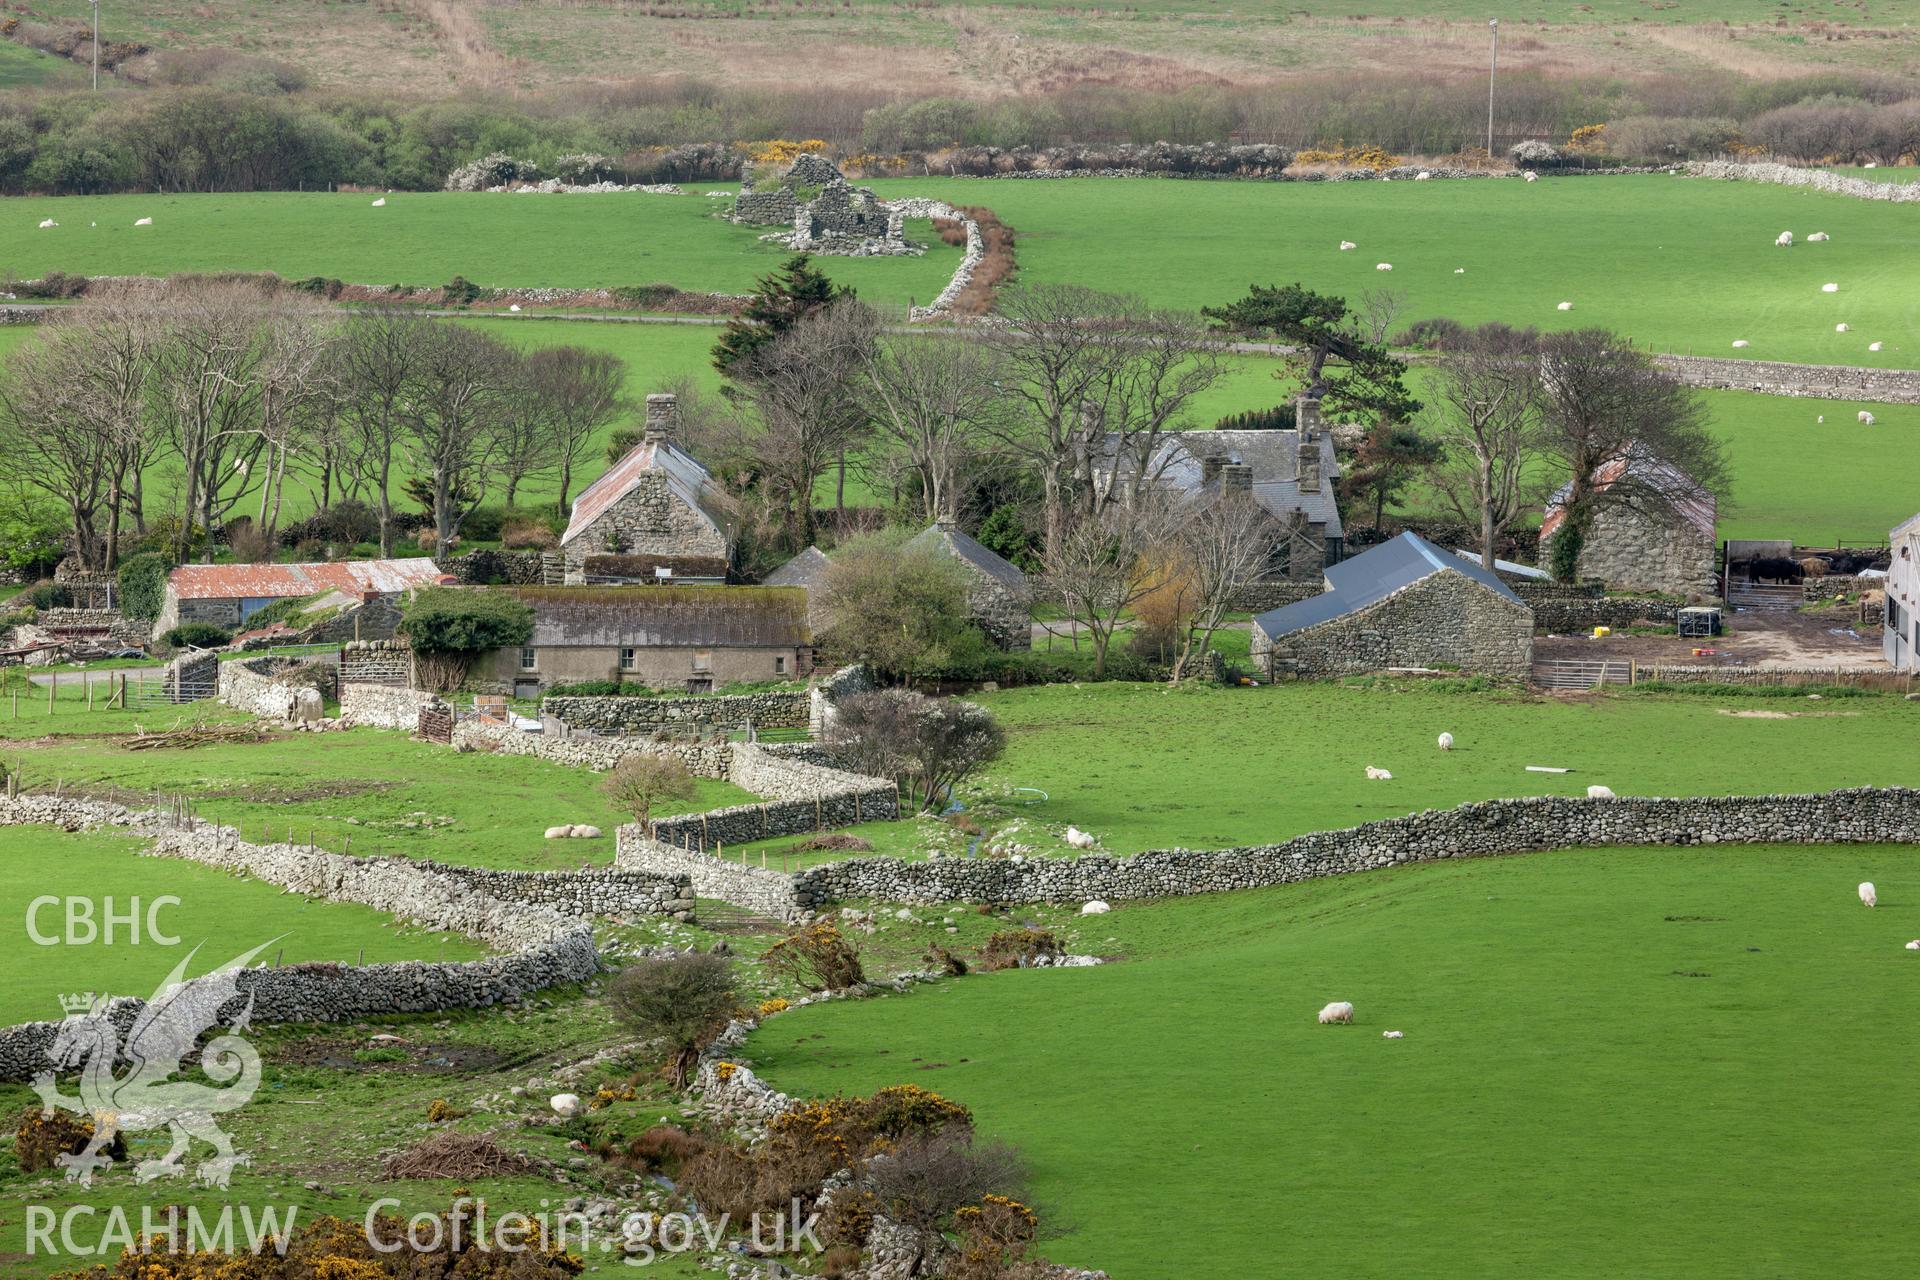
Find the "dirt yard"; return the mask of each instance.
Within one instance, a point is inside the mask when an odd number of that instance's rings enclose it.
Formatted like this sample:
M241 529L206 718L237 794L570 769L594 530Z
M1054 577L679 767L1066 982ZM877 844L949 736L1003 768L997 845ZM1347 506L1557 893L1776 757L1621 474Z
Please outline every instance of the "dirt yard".
M1873 670L1882 667L1878 631L1859 636L1849 626L1858 616L1852 605L1811 613L1730 613L1725 616L1726 634L1712 639L1683 639L1674 635L1616 635L1597 640L1588 635L1535 638L1535 661L1559 659L1632 659L1644 664L1776 666L1831 666ZM1713 654L1695 656L1695 647L1714 650Z

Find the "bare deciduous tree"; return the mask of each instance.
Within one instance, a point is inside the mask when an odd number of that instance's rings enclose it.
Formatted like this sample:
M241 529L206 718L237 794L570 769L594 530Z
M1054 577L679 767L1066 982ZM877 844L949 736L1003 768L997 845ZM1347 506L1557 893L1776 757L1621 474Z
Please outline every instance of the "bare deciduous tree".
M1168 433L1179 429L1194 399L1210 389L1224 374L1225 340L1196 314L1142 308L1123 299L1111 311L1093 320L1120 331L1121 339L1110 348L1110 361L1095 385L1098 425L1107 434L1080 462L1084 509L1097 516L1113 501L1130 508L1156 480L1162 443ZM1104 471L1093 465L1096 453L1113 461Z
M433 320L395 307L374 307L356 310L340 330L333 350L338 379L346 391L343 417L354 444L345 457L354 475L370 494L379 518L380 553L384 557L392 555L395 511L393 506L394 472L406 430L403 409L419 360L418 349Z
M0 457L10 478L44 492L62 503L70 520L76 558L83 568L106 568L109 556L95 525L106 496L116 448L114 439L88 412L76 389L91 355L79 326L59 325L37 334L7 357L4 384L0 384Z
M615 356L572 345L540 349L527 355L527 381L546 410L546 426L559 475L558 511L566 514L574 469L588 456L594 436L629 408L621 393L625 377L624 364Z
M1478 526L1483 567L1494 568L1496 541L1522 513L1534 507L1542 495L1538 472L1544 440L1537 333L1490 324L1450 339L1434 365L1424 417L1429 431L1447 453L1435 472L1436 486L1459 517Z
M1094 679L1104 678L1108 650L1115 632L1136 603L1159 585L1146 566L1151 553L1165 542L1176 523L1167 501L1157 490L1148 490L1130 510L1111 505L1099 514L1083 513L1073 519L1057 545L1043 552L1044 590L1066 610L1069 618L1086 632L1094 650Z
M463 521L484 499L490 469L499 451L518 354L495 339L463 326L437 323L421 333L415 349L417 360L400 404L403 454L431 487L436 557L449 555Z
M1198 503L1187 508L1174 537L1183 574L1187 613L1171 677L1178 682L1204 660L1214 637L1231 608L1236 590L1262 573L1283 531L1274 517L1250 497L1233 494Z
M898 456L899 465L915 479L921 495L921 515L928 522L957 515L961 468L982 452L990 430L1004 423L1009 407L1007 395L1000 386L1001 366L995 349L959 336L918 333L887 336L870 347L865 373L874 401L873 425Z

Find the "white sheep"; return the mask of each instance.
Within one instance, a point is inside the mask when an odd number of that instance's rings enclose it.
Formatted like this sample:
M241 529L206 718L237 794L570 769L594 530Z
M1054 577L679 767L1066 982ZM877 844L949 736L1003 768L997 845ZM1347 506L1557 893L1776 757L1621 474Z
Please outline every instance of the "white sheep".
M378 198L371 203L371 207L383 207L386 205L386 201L385 196Z
M1527 171L1523 174L1525 182L1530 183L1537 181L1538 175L1532 171Z
M1920 939L1916 939L1905 944L1905 949L1916 951L1920 951Z
M1416 174L1415 180L1429 180L1431 176L1429 172L1423 170Z
M135 221L134 226L139 227L153 225L153 219L150 217L143 217Z
M1111 912L1110 904L1101 900L1091 900L1084 904L1080 911L1080 915L1096 915Z
M1084 849L1092 848L1096 843L1096 838L1091 834L1080 830L1071 824L1067 829L1064 838L1066 843L1075 848Z
M1454 744L1454 740L1453 735L1449 732L1443 732L1438 736L1437 743L1440 750L1445 751L1450 751Z
M1850 326L1843 322L1835 325L1835 333L1845 333L1850 331Z
M1467 270L1463 267L1454 269L1454 274L1465 274Z
M552 1096L549 1101L551 1109L558 1115L564 1118L569 1118L579 1115L582 1109L581 1098L575 1093L560 1093Z
M1875 887L1872 882L1861 882L1858 887L1858 894L1860 901L1866 906L1873 909L1877 904L1877 896Z
M1783 231L1776 239L1774 243L1778 247L1790 247L1794 242L1793 234L1789 231Z
M1397 1030L1387 1030L1382 1032L1382 1038L1397 1039L1405 1037L1403 1031Z
M1857 421L1861 424L1870 426L1875 424L1876 420L1875 416L1869 411L1862 410L1857 415Z
M39 229L49 229L58 227L59 224L52 218L46 218L39 223Z
M1587 795L1589 799L1613 799L1617 798L1608 786L1595 784L1587 787Z
M588 824L575 824L568 829L570 838L591 839L597 839L602 838L602 830L596 826Z
M1837 293L1839 289L1837 282L1826 282L1821 287L1821 291L1825 293Z
M1862 166L1866 169L1870 170L1878 168L1877 162L1867 162Z
M1388 770L1369 765L1366 768L1366 777L1371 780L1392 780L1392 774Z
M1323 1025L1336 1023L1352 1024L1354 1015L1354 1006L1349 1002L1337 1001L1326 1004L1318 1015L1318 1022Z
M1348 251L1357 248L1357 243L1345 240L1341 240L1339 244L1340 251Z
M1879 341L1875 341L1868 345L1868 350L1875 353L1880 352L1883 347L1883 343Z
M561 825L547 828L544 833L544 838L549 840L570 838L572 829L570 825Z
M1750 344L1748 340L1736 340L1732 342L1733 349L1746 349Z
M1393 270L1392 264L1383 262L1376 264L1376 271L1389 272Z
M1573 310L1573 303L1569 301L1561 301L1557 306L1557 311L1566 312Z
M516 303L514 304L510 304L509 309L510 312L517 313L521 311L521 306Z
M1824 415L1817 415L1817 425L1824 425Z
M1824 242L1830 239L1828 234L1823 231L1810 234L1807 238L1808 242Z

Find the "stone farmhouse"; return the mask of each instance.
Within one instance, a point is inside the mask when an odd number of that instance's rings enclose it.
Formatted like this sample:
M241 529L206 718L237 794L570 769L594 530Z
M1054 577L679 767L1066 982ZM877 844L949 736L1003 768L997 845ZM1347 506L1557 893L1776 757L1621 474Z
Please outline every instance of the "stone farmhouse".
M475 669L470 682L477 691L532 698L554 685L596 681L626 682L661 689L707 692L729 684L803 678L812 672L813 643L805 592L793 587L670 586L546 587L494 587L528 604L534 612L534 632L527 646L499 649Z
M1032 630L1031 611L1032 591L1026 576L1019 568L962 531L950 520L939 521L904 544L904 551L928 551L957 561L968 577L968 615L990 642L1005 651L1031 650Z
M1282 530L1272 552L1263 581L1317 582L1328 565L1339 562L1344 547L1344 531L1334 491L1340 471L1331 434L1322 427L1319 401L1304 396L1296 403L1296 430L1203 430L1162 435L1143 467L1148 480L1175 494L1195 498L1239 493L1249 495L1276 518ZM1126 456L1121 436L1109 432L1095 448L1095 484L1110 484L1118 467L1125 474L1142 466L1139 458Z
M1895 671L1920 671L1920 623L1916 623L1916 613L1920 611L1920 513L1891 530L1891 560L1885 586L1885 602L1883 622L1883 656Z
M1254 663L1273 677L1326 677L1404 667L1450 667L1498 676L1525 677L1531 670L1533 613L1498 576L1411 533L1404 534L1325 570L1327 592L1256 616L1249 649Z
M1592 478L1596 491L1618 490L1613 499L1599 506L1577 562L1578 578L1597 579L1616 589L1707 595L1716 592L1716 497L1674 466L1634 448L1625 457L1602 464ZM1571 484L1563 486L1547 502L1540 535L1541 563L1551 562L1551 541L1563 523Z
M720 489L706 468L672 440L678 412L676 396L657 394L647 396L645 432L641 443L577 496L560 545L567 585L603 585L726 582L733 564L734 527L722 504Z
M239 630L254 613L278 601L335 592L346 604L390 603L416 588L449 581L432 559L423 558L283 564L182 565L170 571L161 608L152 633L156 638L182 623L206 622L230 631Z

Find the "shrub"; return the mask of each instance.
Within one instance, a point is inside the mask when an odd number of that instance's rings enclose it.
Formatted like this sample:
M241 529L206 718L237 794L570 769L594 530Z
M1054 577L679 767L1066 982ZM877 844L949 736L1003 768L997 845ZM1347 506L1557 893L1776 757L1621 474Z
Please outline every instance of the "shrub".
M728 959L710 953L641 958L618 973L610 988L610 1001L622 1020L639 1035L664 1041L670 1053L669 1070L677 1084L684 1084L703 1049L724 1029L737 1007L733 966Z
M645 1172L657 1172L674 1176L686 1161L708 1149L709 1143L679 1126L661 1123L632 1138L622 1154L622 1162Z
M858 952L832 923L819 922L791 935L768 950L762 959L769 971L810 992L841 990L865 983L864 972Z
M57 1110L50 1116L43 1115L41 1109L36 1106L23 1111L16 1129L14 1151L21 1171L27 1173L54 1168L59 1155L77 1155L90 1143L96 1131L91 1120L82 1120L65 1111ZM114 1138L100 1153L115 1161L126 1160L125 1134L117 1133Z
M998 757L1005 747L1006 733L982 706L955 699L937 699L906 690L892 689L861 694L843 700L824 740L830 749L848 757L859 772L893 778L910 797L918 794L925 808L940 806L961 780Z
M1515 144L1511 149L1511 155L1516 165L1531 167L1541 167L1554 165L1560 162L1559 152L1551 145L1544 141L1536 139L1527 139Z
M497 507L479 507L468 513L461 523L461 533L464 537L477 541L499 541L507 520L507 510Z
M23 603L43 612L49 609L70 607L73 599L71 591L65 585L51 582L40 582L15 597L15 603Z
M560 156L553 164L553 176L567 184L584 185L612 181L616 176L614 162L605 156L595 153L575 153Z
M552 550L558 548L558 538L552 529L544 523L536 520L520 519L504 524L499 530L499 539L504 549L517 550Z
M0 513L0 569L12 570L28 577L38 577L52 572L62 558L68 523L51 504L29 503L24 506Z
M979 950L980 967L987 971L1031 967L1035 961L1044 958L1052 959L1064 954L1064 949L1056 936L1050 930L1022 928L995 932Z
M824 646L846 661L864 661L886 675L910 682L946 665L974 628L968 620L968 581L956 561L927 549L905 551L884 534L852 539L837 552L827 568L821 590L825 615Z
M481 287L467 280L464 276L458 275L442 287L443 303L452 307L465 307L480 299L484 291Z
M616 696L649 697L667 696L643 684L610 680L575 682L551 686L545 690L544 697L576 696L591 697Z
M214 624L202 622L189 622L168 630L161 637L162 643L171 648L220 648L232 643L232 634Z
M1015 1150L1003 1144L976 1141L969 1130L907 1134L866 1164L859 1185L874 1197L877 1211L898 1222L925 1231L936 1231L950 1223L956 1211L989 1195L1017 1190L1025 1179L1024 1163Z
M691 799L695 793L694 781L684 761L676 755L636 755L623 756L602 780L599 789L615 804L632 815L636 821L651 830L651 810L660 800Z
M532 637L533 612L524 602L502 593L439 587L420 590L407 606L398 628L411 644L422 675L430 687L444 692L457 688L478 655L503 647L519 647Z

